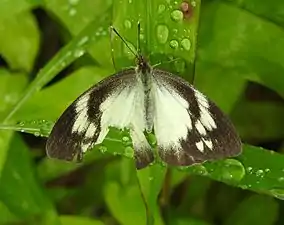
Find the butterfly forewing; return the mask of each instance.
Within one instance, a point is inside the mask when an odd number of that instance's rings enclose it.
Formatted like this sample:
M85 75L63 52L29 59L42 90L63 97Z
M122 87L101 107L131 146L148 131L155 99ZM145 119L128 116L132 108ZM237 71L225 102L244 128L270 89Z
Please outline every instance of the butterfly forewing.
M135 151L136 165L138 169L146 166L154 160L152 151L143 133L145 128L144 101L140 83L137 81L134 69L129 69L107 78L88 90L72 103L66 110L56 123L48 139L46 147L48 155L53 158L68 160L73 160L75 156L80 160L84 152L89 149L95 144L101 143L106 136L110 127L115 127L120 129L129 128Z
M174 75L164 71L154 69L152 73L154 78L152 94L155 104L154 129L157 140L158 152L162 160L171 165L191 165L196 163L238 155L241 151L241 143L234 127L226 115L211 101L201 93L195 89L184 80Z

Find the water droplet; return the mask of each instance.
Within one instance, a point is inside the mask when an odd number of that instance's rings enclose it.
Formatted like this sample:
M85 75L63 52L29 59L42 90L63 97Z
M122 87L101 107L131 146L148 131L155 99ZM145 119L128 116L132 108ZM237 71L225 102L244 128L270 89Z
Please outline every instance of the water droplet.
M161 44L165 44L168 38L169 32L168 27L165 25L158 25L157 28L157 36L158 40Z
M78 46L81 46L88 42L89 38L88 36L84 36L84 38L83 36L79 42L78 41Z
M124 155L129 158L134 158L134 150L130 147L126 147L124 151Z
M128 0L129 4L133 3L132 2L132 0Z
M84 50L81 49L77 49L76 51L75 49L74 56L77 58L83 55L84 54Z
M178 48L179 44L177 40L171 40L169 44L171 48L176 49Z
M272 189L271 191L270 189L270 193L275 197L279 199L284 200L284 189Z
M258 169L260 170L256 171L256 176L263 178L264 174L264 171L262 169Z
M99 150L101 153L105 153L107 151L107 147L101 145L100 147L99 145Z
M284 177L279 177L278 180L280 182L284 182Z
M266 173L270 172L270 170L271 169L267 168L265 170Z
M191 5L194 7L196 7L196 1L191 1Z
M220 180L225 180L231 182L238 182L243 178L245 174L245 170L242 164L242 163L237 160L233 159L227 159L225 160L224 161L224 166L223 166L215 171L213 172L215 173L219 176Z
M79 0L69 0L69 4L71 5L75 5L78 4Z
M171 31L175 34L179 33L178 32L178 28L177 30L176 28Z
M123 47L123 51L125 55L126 55L128 59L132 60L136 57L135 56L129 49L125 44ZM128 46L135 52L136 52L136 50L133 44L129 42L127 42Z
M129 141L129 137L125 136L122 138L122 141L127 142Z
M39 137L40 135L40 133L39 132L35 132L34 135L34 136Z
M189 51L191 47L191 43L189 39L186 38L181 41L181 45L185 50Z
M247 167L247 172L250 173L252 172L253 168L251 167Z
M207 174L208 176L208 171L207 170L203 165L199 164L195 165L194 166L194 172L200 175L206 176Z
M151 176L150 178L149 176L149 181L153 181L154 179L155 178Z
M176 21L179 22L177 21L182 21L183 19L183 13L179 10L174 10L173 12L172 10L171 16L172 20Z
M144 40L145 38L144 34L140 34L139 38L140 36L140 40Z
M131 142L129 137L128 136L124 136L123 138L122 136L122 143L126 146L128 146L132 144L132 142Z
M160 14L165 11L166 8L165 5L162 4L158 6L158 14Z
M72 16L76 15L77 12L76 9L72 8L69 10L69 15Z
M124 23L124 27L128 29L129 29L133 26L132 25L131 21L127 20L125 20Z

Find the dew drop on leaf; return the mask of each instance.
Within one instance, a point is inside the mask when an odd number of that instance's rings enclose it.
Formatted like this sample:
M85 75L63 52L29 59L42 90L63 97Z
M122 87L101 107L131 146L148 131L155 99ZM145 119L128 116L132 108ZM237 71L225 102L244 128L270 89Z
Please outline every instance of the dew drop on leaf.
M124 23L124 27L128 29L129 29L133 26L132 25L131 21L127 20L125 20Z
M158 14L160 14L164 12L166 7L164 6L166 5L160 4L158 7Z
M242 164L242 163L237 160L233 159L228 159L224 160L224 165L221 170L219 175L221 180L226 180L232 182L238 182L243 178L245 174L245 170Z
M179 44L177 40L171 40L169 44L171 48L176 49L178 48Z
M157 27L157 31L156 33L158 41L162 44L165 44L167 41L169 33L168 27L165 25L158 25Z
M260 169L256 171L256 176L259 177L263 178L264 174L264 171L261 169Z
M101 146L100 145L99 150L101 153L105 153L107 151L107 147L103 146Z
M194 166L194 172L200 175L204 176L208 175L208 171L207 170L203 165L199 164L195 165Z
M77 12L76 9L72 8L69 10L69 15L71 16L75 16Z
M69 0L69 4L72 5L77 5L79 1L80 0Z
M183 20L183 13L179 10L175 10L171 12L171 19L174 21L179 22Z
M124 155L129 158L134 158L134 151L131 147L127 146L129 147L126 147L124 151Z
M78 41L78 46L81 46L88 42L89 38L88 36L84 36L84 38L83 36L79 42Z
M248 173L252 173L253 168L251 167L247 167L247 169L246 169Z
M184 49L188 51L189 51L191 47L191 43L189 39L186 38L181 41L181 45L183 48Z
M74 56L77 58L83 55L84 53L85 52L81 49L77 49L74 53Z

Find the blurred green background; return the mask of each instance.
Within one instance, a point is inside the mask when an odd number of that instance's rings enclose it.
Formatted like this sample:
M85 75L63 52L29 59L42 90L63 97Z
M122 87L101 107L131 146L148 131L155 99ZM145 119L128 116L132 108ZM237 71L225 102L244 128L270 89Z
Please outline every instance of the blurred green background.
M284 113L284 2L280 0L261 1L255 0L177 0L103 0L0 0L0 193L0 224L24 224L117 225L150 224L154 221L154 225L268 225L284 223L284 141L283 117ZM134 57L115 35L110 41L109 27L112 23L122 36L135 48L137 41L137 21L141 22L142 31L140 36L143 53L149 57L152 65L157 64L162 68L185 78L217 104L233 121L243 141L243 152L239 157L182 168L168 168L164 165L156 164L140 171L135 170L132 157L133 150L125 132L113 131L102 145L87 153L82 164L70 163L47 158L45 151L46 139L55 121L72 101L89 87L118 70L134 65ZM111 62L114 57L115 69Z

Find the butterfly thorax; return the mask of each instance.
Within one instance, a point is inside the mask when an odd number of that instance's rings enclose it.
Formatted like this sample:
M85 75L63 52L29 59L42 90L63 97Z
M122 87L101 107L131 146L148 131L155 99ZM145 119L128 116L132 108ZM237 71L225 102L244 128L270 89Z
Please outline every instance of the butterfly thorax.
M144 98L144 108L145 116L146 128L147 132L151 132L153 127L153 113L154 101L152 97L151 99L151 91L153 82L153 78L152 73L153 69L144 57L140 55L140 56L137 57L137 62L136 73L137 77L141 82L143 86Z

